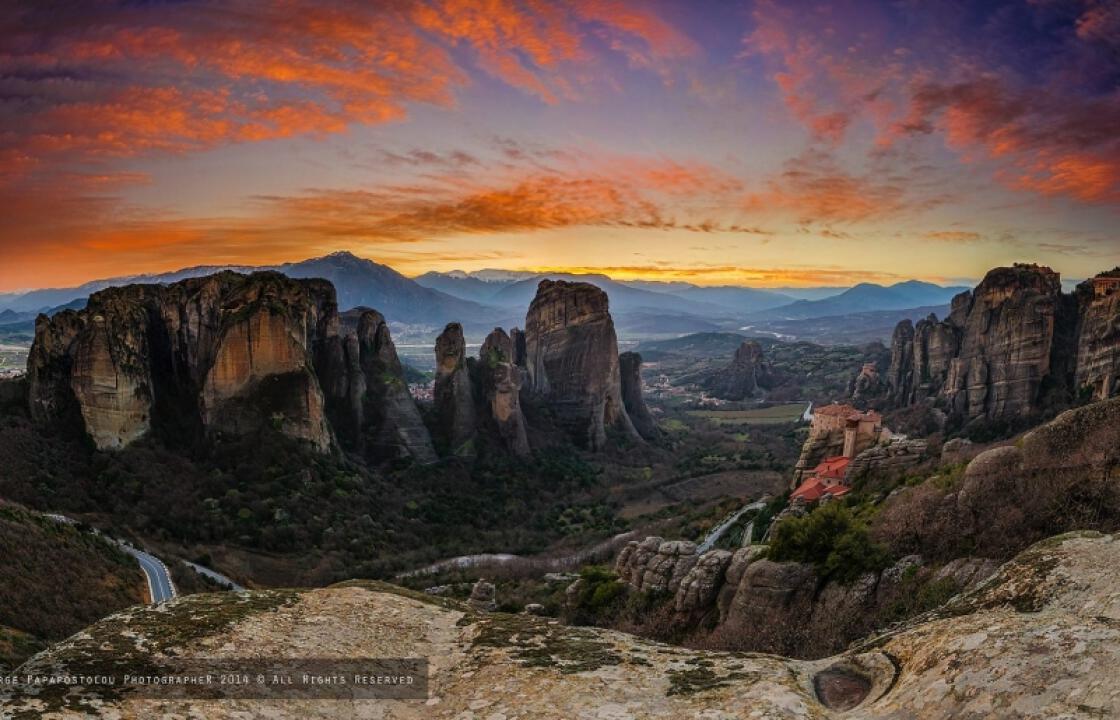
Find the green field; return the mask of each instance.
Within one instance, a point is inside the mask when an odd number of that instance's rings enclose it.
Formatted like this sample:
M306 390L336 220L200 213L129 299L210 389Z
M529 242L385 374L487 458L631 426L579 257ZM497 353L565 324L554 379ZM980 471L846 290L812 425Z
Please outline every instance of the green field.
M800 419L806 407L807 403L792 403L748 410L695 410L688 413L692 417L703 418L722 425L770 425L796 422Z

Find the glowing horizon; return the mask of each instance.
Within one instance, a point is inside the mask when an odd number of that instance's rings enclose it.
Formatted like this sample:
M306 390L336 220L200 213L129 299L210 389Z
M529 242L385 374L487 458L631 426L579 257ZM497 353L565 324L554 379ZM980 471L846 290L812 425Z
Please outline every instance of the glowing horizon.
M993 266L1038 261L1074 280L1120 265L1120 8L1107 2L1006 0L992 4L912 5L853 0L789 3L760 0L704 5L666 0L495 1L485 7L460 0L406 0L391 4L289 0L282 4L197 0L135 4L106 0L59 9L21 1L0 8L0 203L0 293L211 265L274 265L346 250L414 276L430 271L497 269L608 274L614 278L798 288L915 279L945 284L972 284Z

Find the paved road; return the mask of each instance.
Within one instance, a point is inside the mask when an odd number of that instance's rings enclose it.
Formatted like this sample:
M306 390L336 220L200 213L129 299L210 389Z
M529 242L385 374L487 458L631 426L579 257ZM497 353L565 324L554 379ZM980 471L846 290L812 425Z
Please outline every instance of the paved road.
M145 575L149 589L150 603L157 604L176 597L177 593L167 568L164 563L154 556L138 549L127 543L114 539L102 533L94 527L93 532L108 541L115 544L136 559ZM76 521L68 516L52 513L45 513L44 516L57 522L76 526Z
M167 568L158 558L124 543L118 543L123 550L137 559L148 581L150 600L154 605L176 597L177 593Z
M554 572L576 569L590 561L599 560L609 557L628 541L637 537L636 531L629 531L600 542L593 546L572 554L558 557L525 556L503 553L460 556L439 561L424 567L398 574L399 578L412 577L433 574L449 570L489 565L507 565L520 566L529 569Z
M746 505L728 517L708 534L704 540L697 546L697 553L701 554L711 549L720 538L742 515L751 510L758 510L766 506L766 501L755 501ZM746 545L749 545L750 536L748 533Z
M217 582L221 585L226 586L231 590L237 592L245 590L244 587L238 584L228 577L206 567L184 560L183 563L191 568L196 572Z

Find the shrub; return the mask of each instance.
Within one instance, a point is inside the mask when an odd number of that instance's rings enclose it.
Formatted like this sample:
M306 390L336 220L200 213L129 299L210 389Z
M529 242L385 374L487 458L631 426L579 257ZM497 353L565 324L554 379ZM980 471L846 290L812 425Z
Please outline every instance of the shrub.
M584 625L606 625L615 619L624 606L627 587L616 575L604 566L586 566L580 572L579 587L573 602L568 609L568 621L573 624Z
M864 572L881 570L889 564L890 557L887 551L870 538L865 523L855 517L850 509L838 502L831 502L802 517L785 519L774 531L767 556L774 561L790 561L813 564L824 579L831 579L846 583L855 579Z

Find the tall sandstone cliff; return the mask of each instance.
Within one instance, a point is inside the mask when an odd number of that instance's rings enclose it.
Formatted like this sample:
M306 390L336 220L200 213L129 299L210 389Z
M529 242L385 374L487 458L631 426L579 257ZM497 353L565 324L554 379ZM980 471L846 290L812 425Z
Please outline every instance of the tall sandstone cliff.
M337 436L344 446L374 461L399 458L411 458L426 465L437 459L428 431L410 394L386 319L377 311L367 308L355 308L340 315L319 347L315 364L327 398L327 411Z
M616 335L605 291L586 283L544 280L540 284L528 312L525 331L526 361L530 392L541 397L550 405L558 420L578 444L597 451L606 445L608 428L636 441L640 438L626 410L623 399Z
M475 453L475 438L477 430L474 393L470 373L467 366L466 345L462 327L459 323L449 323L437 338L435 346L435 377L433 399L438 418L440 439L452 454L462 457L472 457Z
M121 449L159 427L169 434L192 433L243 435L269 425L326 453L335 443L334 418L349 441L370 430L374 416L383 425L395 423L394 411L382 406L375 415L355 410L385 386L404 382L384 320L371 310L359 314L346 335L338 312L333 287L323 280L292 280L274 272L246 276L226 272L167 285L136 285L106 290L92 296L85 310L38 318L28 366L31 417L43 424L78 420L99 449ZM420 459L432 455L426 432L405 449ZM409 408L423 427L409 398Z
M481 347L479 361L476 368L477 384L481 394L482 408L480 415L491 421L506 450L517 456L527 456L530 451L526 425L520 402L520 395L523 382L523 370L515 361L516 350L515 339L520 333L515 328L511 337L500 328L495 328L486 338Z
M619 355L622 393L625 409L638 433L646 440L654 440L660 436L660 432L654 419L644 401L640 371L642 363L641 355L635 352L626 352Z
M992 269L975 289L954 298L949 316L939 322L933 315L913 325L906 319L894 331L887 391L890 402L897 407L931 401L962 422L982 420L1011 420L1032 415L1048 405L1066 403L1086 387L1099 399L1115 393L1120 362L1120 334L1117 330L1119 305L1116 294L1095 298L1090 284L1073 295L1062 294L1059 274L1044 266L1022 265Z
M1096 294L1090 281L1079 286L1077 296L1080 312L1075 380L1078 389L1096 400L1120 395L1120 289L1107 294Z
M720 372L710 376L703 385L713 396L726 400L737 401L754 396L761 386L768 386L770 373L769 366L765 361L762 347L757 341L749 340L743 342L737 350L730 364Z

